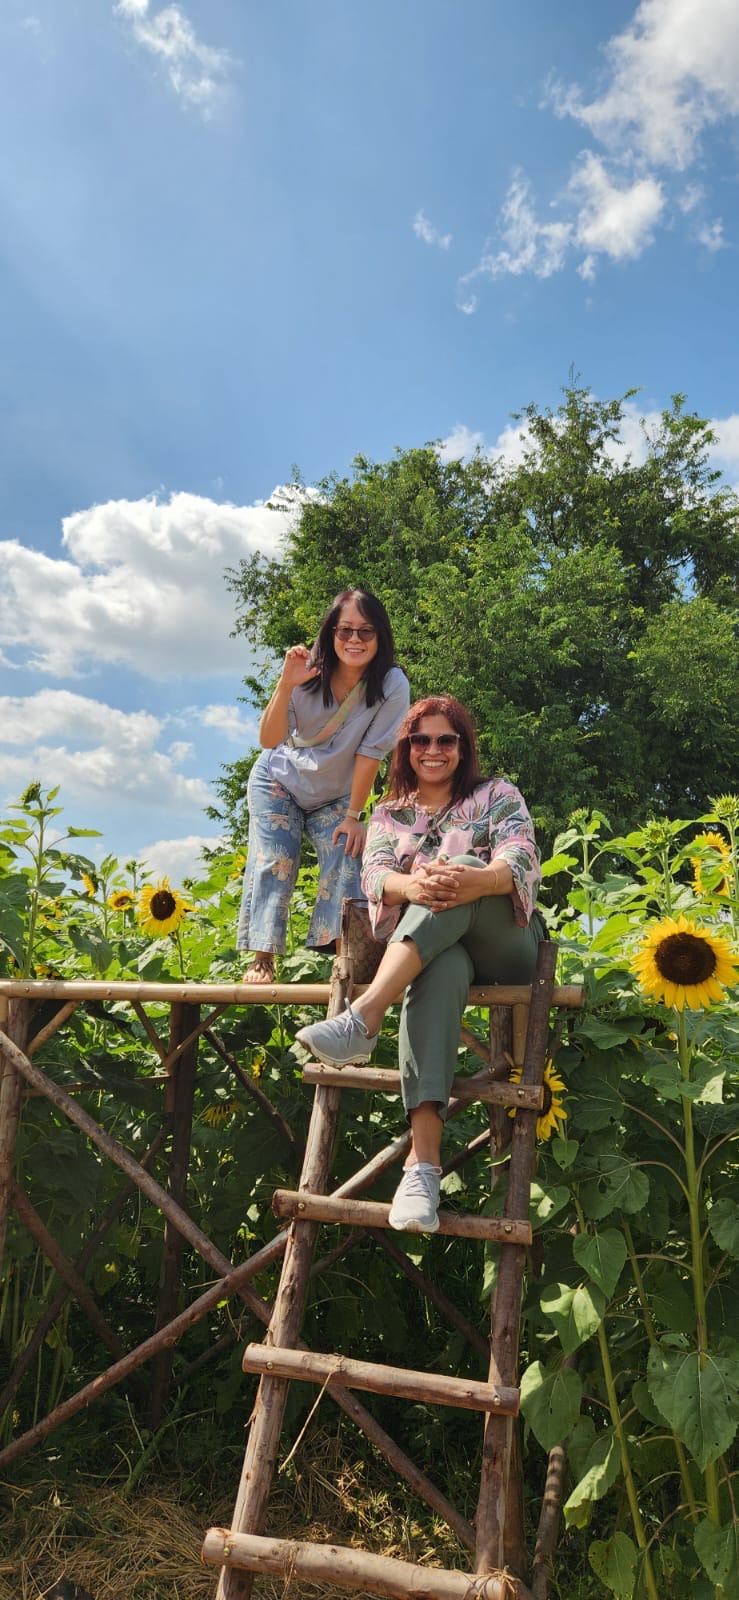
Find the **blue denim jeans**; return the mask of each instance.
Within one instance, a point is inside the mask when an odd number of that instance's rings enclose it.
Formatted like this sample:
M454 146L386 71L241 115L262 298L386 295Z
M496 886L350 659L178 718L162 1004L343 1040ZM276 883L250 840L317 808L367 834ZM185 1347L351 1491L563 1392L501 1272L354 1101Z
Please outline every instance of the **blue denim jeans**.
M331 835L345 815L349 798L348 794L309 812L304 811L281 784L268 775L269 752L264 752L256 761L248 780L249 836L237 937L238 949L280 953L285 952L288 911L299 868L302 837L306 834L315 850L319 866L319 882L307 940L309 947L320 947L331 943L340 934L342 898L361 898L361 859L345 855L343 836L338 845L331 844Z

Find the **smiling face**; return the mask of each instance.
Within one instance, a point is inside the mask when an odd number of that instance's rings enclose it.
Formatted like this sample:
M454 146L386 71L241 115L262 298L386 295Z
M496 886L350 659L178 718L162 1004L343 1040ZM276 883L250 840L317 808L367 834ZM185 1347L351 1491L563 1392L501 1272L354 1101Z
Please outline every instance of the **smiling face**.
M460 739L449 719L442 714L428 714L419 720L410 737L409 762L418 784L418 795L421 800L441 804L451 796L453 779L461 759ZM428 737L431 741L427 746L413 740L418 734L423 739ZM439 744L440 737L445 741Z
M334 628L333 641L336 657L343 667L361 675L378 653L378 639L377 634L355 600L351 599L341 606L338 621ZM347 639L342 639L340 631L346 628L360 629L365 633L372 630L368 637L364 638L359 637L356 631Z

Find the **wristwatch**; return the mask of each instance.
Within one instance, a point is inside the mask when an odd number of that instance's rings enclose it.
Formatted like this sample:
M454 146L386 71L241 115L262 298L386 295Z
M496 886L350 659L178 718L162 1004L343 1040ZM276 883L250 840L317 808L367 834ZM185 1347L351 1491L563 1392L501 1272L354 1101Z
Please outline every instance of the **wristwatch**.
M349 808L346 808L346 815L354 820L361 821L363 820L361 811Z

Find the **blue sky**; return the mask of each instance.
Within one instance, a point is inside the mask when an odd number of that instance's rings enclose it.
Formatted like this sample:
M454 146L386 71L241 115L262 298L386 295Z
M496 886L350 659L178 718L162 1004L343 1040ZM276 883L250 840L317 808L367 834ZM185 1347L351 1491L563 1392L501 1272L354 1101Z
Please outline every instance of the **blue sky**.
M363 453L383 460L397 447L439 438L448 454L480 445L513 458L520 443L510 415L530 401L555 406L571 367L603 399L639 386L626 441L639 452L640 424L679 391L717 427L716 463L733 484L739 479L739 401L736 382L739 105L739 11L734 0L559 1L437 0L181 0L4 0L0 31L0 799L11 800L32 777L59 783L68 821L103 829L105 848L124 858L142 850L157 871L191 871L199 839L214 832L202 814L216 770L254 742L249 708L237 703L246 651L228 636L233 614L222 571L252 549L278 550L291 513L263 506L296 463L307 484Z

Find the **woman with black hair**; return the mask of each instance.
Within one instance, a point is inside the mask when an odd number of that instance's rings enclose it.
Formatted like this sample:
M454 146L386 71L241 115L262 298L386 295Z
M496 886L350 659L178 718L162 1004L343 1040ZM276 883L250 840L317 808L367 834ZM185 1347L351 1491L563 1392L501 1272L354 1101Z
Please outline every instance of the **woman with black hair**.
M532 822L521 793L504 778L481 779L473 726L467 710L451 696L431 696L412 705L399 733L384 801L375 809L368 830L362 879L376 937L389 941L375 978L342 1015L301 1028L296 1038L323 1062L339 1065L370 1058L388 1006L404 994L399 1037L400 1086L412 1133L411 1151L388 1217L391 1228L429 1233L437 1230L441 1139L459 1045L459 1028L471 983L530 983L538 946L547 931L535 906L540 870Z
M338 594L323 619L313 650L298 644L287 651L278 684L258 726L262 752L252 769L248 782L249 836L237 940L239 949L254 952L244 981L269 984L274 978L274 955L285 950L288 909L297 877L303 833L316 849L321 873L307 940L309 947L324 947L339 937L342 898L360 896L361 857L365 835L362 815L381 761L392 749L409 702L408 680L394 661L393 635L385 608L376 597L360 588Z

